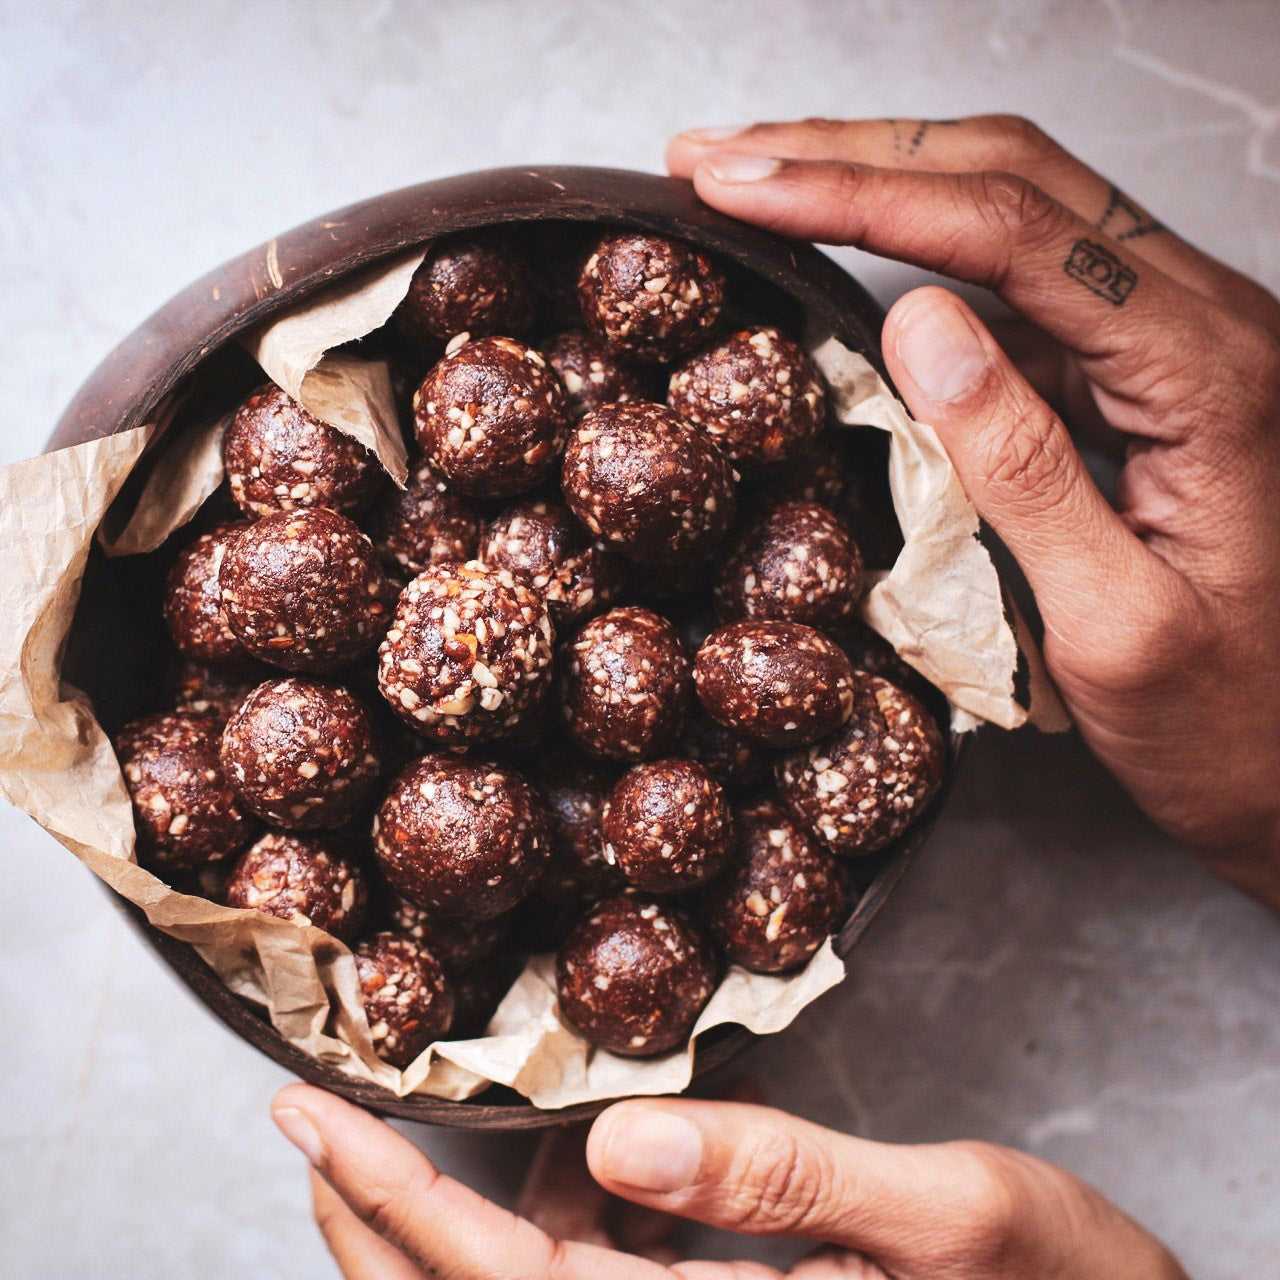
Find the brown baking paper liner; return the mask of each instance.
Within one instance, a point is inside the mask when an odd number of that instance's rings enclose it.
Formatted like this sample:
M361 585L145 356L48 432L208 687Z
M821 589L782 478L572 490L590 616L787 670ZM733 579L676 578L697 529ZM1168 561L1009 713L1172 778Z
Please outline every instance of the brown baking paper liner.
M264 1008L274 1026L290 1043L352 1075L403 1094L418 1091L460 1100L497 1081L550 1109L617 1096L677 1092L691 1082L693 1046L651 1060L624 1059L589 1046L558 1014L551 957L533 957L511 989L482 1039L434 1044L402 1072L374 1054L349 950L324 932L175 891L135 862L131 806L112 747L84 695L61 681L62 657L94 536L113 555L151 550L190 518L219 482L222 418L167 433L168 406L150 425L0 468L0 790L164 932L189 943L234 992ZM976 536L979 523L932 431L913 422L864 359L831 341L810 345L830 384L839 421L882 428L891 434L890 480L906 546L892 570L872 587L865 605L866 620L951 699L957 721L971 727L984 719L1013 728L1029 717L1012 694L1019 646L1004 611L995 570ZM403 295L421 252L332 291L251 337L247 344L273 378L325 419L373 447L390 473L403 478L404 458L386 368L331 350L381 326ZM799 973L769 977L731 968L696 1023L693 1039L717 1025L733 1022L761 1035L778 1031L845 975L829 941ZM1031 718L1050 728L1065 721L1035 650L1023 645L1032 676ZM147 450L149 473L130 512L112 505Z

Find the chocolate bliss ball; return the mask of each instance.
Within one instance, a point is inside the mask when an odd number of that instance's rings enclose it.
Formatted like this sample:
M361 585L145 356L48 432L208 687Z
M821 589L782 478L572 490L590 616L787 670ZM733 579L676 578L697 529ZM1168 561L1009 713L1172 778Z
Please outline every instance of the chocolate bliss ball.
M559 904L588 903L624 888L623 873L606 859L600 825L601 813L615 779L614 774L561 755L545 766L539 777L539 788L548 808L552 852L538 891L545 897Z
M688 697L690 662L677 631L668 621L647 610L625 606L588 621L571 644L559 678L559 706L569 737L585 754L608 760L637 760L662 754L673 747L681 730Z
M352 950L358 983L375 1050L381 1058L402 1070L413 1062L431 1043L447 1035L453 1018L453 997L447 976L438 959L423 945L402 935L383 931L365 940Z
M482 521L480 513L471 500L449 492L444 482L427 464L421 463L414 470L405 489L389 492L387 500L376 508L369 523L369 531L372 542L386 571L402 579L414 577L431 565L475 559Z
M685 243L642 232L624 231L603 236L588 256L579 275L578 296L586 326L620 355L647 363L664 363L699 345L717 320L724 300L724 278L705 253Z
M768 800L738 812L739 855L731 870L704 891L703 902L711 932L732 960L755 972L776 973L793 969L807 961L840 925L849 905L848 894L841 869L832 854L801 828L780 805Z
M767 620L754 620L729 624L712 633L697 652L694 667L695 688L702 705L715 720L734 731L778 748L802 746L833 734L852 713L854 702L854 675L846 655L828 636L802 624Z
M398 777L376 815L373 828L374 850L384 876L395 890L423 908L457 920L484 921L502 915L529 893L542 873L549 853L546 811L541 799L524 778L500 765L443 755L429 755L411 766Z
M345 941L360 933L368 900L363 877L357 866L333 844L321 838L270 831L253 844L236 863L225 890L227 906L252 909L303 925L313 925Z
M506 498L532 489L551 473L564 446L571 422L561 383L540 352L510 337L490 336L467 342L452 342L444 358L432 368L414 396L414 429L427 461L458 492L477 497Z
M566 633L609 604L621 588L623 567L616 557L596 544L562 503L540 499L524 499L507 508L486 526L480 541L479 560L506 570L544 596L556 631Z
M640 403L607 405L586 415L571 436L563 458L562 487L568 506L582 523L614 549L639 562L663 564L672 560L693 562L709 558L732 523L735 510L733 474L728 460L706 435L663 405Z
M219 574L221 599L230 627L250 654L289 671L330 672L342 667L371 650L387 627L389 587L369 540L349 519L324 507L267 515L237 536L227 549Z
M815 504L792 502L769 508L758 521L744 529L732 547L716 583L716 610L724 622L740 619L776 619L796 622L824 630L836 628L854 613L863 589L863 566L857 546L833 514Z
M645 399L645 378L639 371L625 362L599 338L583 331L569 331L556 335L541 345L548 361L562 381L572 417L578 420L588 412L605 404Z
M710 945L698 926L681 910L630 892L601 901L572 931L559 949L556 966L560 1011L591 1043L624 1056L646 1056L664 1052L684 1043L713 991L716 965Z
M879 851L904 832L931 800L942 781L946 750L940 731L927 710L911 695L880 677L858 672L855 688L855 706L849 721L835 737L780 758L774 768L780 796L796 818L839 856L855 856Z
M825 392L816 368L802 350L773 327L741 330L696 354L671 376L668 392L669 407L707 432L725 451L743 474L759 473L782 464L809 446L823 428L825 417Z
M514 730L548 687L551 677L553 631L543 598L505 571L476 562L434 565L412 580L401 594L391 626L379 649L378 684L391 709L420 734L446 745L497 737Z
M248 661L248 654L228 623L220 596L219 575L227 547L250 525L240 522L220 526L195 538L178 556L166 579L163 608L165 621L176 646L188 657L206 663L224 664Z
M355 439L313 416L279 387L269 384L254 392L238 409L223 439L223 460L233 500L251 518L309 507L325 507L353 517L368 507L384 476L375 456Z
M414 274L407 293L392 317L393 326L418 350L429 351L439 342L465 332L476 338L499 333L524 333L530 326L533 315L533 285L524 259L501 238L481 233L465 233L435 242Z
M145 717L127 724L117 738L116 751L135 812L139 860L162 870L190 870L237 853L251 838L253 821L223 777L217 752L221 724L211 715L178 710Z
M725 865L733 848L733 822L722 788L701 765L689 760L670 758L634 766L616 783L605 804L600 819L606 860L619 867L630 884L652 893L675 893L697 887L716 876Z
M503 943L509 930L509 918L505 916L483 921L461 921L442 917L395 893L386 912L391 929L410 938L426 947L451 973L466 970L492 956Z
M222 734L220 755L223 772L246 806L269 823L293 830L341 827L361 809L379 778L381 763L369 714L350 692L338 685L285 677L258 685L230 718Z

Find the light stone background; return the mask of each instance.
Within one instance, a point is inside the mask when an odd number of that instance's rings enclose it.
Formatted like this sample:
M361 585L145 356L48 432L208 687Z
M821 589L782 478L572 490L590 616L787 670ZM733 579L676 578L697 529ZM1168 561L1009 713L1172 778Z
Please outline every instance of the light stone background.
M1183 233L1274 288L1280 285L1280 7L1272 3L907 3L465 4L3 4L0 11L1 462L37 452L61 407L98 358L157 305L208 267L312 215L389 187L491 164L561 161L658 168L664 137L681 127L813 114L917 117L1008 109L1032 116ZM1139 817L1075 741L982 734L930 847L857 954L851 981L750 1059L773 1100L831 1124L890 1141L976 1136L1016 1145L1078 1171L1163 1236L1202 1280L1276 1275L1280 1262L1280 931L1274 918L1211 879ZM269 1124L266 1104L284 1074L214 1024L120 921L88 874L23 816L0 813L0 1009L5 1065L0 1081L0 1272L13 1278L290 1277L334 1274L308 1215L301 1160ZM419 1139L448 1170L507 1196L530 1149L527 1140L424 1133ZM914 272L844 254L886 303L917 277ZM723 1254L733 1243L702 1238L697 1247Z

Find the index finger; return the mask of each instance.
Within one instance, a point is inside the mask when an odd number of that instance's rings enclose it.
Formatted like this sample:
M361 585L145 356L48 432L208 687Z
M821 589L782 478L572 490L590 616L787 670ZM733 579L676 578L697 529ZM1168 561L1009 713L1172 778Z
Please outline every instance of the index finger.
M1180 368L1190 344L1213 344L1215 304L1196 295L1095 228L1036 186L1015 174L994 172L952 174L888 169L826 161L794 161L716 153L697 166L693 179L700 198L722 211L792 237L855 246L988 288L1084 359L1090 375L1116 397L1141 406L1151 403L1152 394L1190 391L1153 378L1152 369ZM1136 418L1122 429L1159 434L1160 414L1141 422Z
M409 1140L357 1107L313 1087L293 1083L280 1091L272 1105L273 1118L285 1134L301 1148L325 1181L364 1224L384 1238L425 1271L449 1276L451 1280L553 1280L672 1280L666 1267L590 1244L560 1241L439 1172Z

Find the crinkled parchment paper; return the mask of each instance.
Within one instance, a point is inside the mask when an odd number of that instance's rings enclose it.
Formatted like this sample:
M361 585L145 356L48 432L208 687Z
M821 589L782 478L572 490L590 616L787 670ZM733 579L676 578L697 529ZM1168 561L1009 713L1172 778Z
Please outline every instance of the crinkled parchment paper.
M691 1078L692 1048L649 1060L624 1059L589 1047L557 1014L551 958L535 956L513 986L483 1039L435 1044L403 1073L380 1061L373 1052L349 950L321 931L174 891L134 861L131 807L112 748L84 696L61 681L62 656L94 535L110 555L152 550L192 516L218 483L222 418L166 433L167 413L148 426L0 469L0 790L166 933L190 943L232 990L266 1009L274 1026L296 1046L348 1073L403 1094L419 1090L447 1098L469 1097L491 1081L512 1086L546 1109L620 1095L679 1091ZM879 427L891 433L891 488L906 543L900 559L867 596L865 619L950 698L960 719L1016 726L1028 716L1012 695L1018 651L992 563L976 537L978 521L932 431L913 422L863 358L828 340L815 350L841 422ZM373 448L390 474L403 481L405 457L385 366L332 350L380 327L406 291L420 251L339 286L251 336L246 344L269 375L319 416ZM844 975L829 943L795 976L763 976L732 968L697 1022L694 1037L722 1023L737 1023L757 1033L777 1032ZM1035 653L1028 651L1037 719L1047 727L1062 717ZM150 472L129 512L111 506L146 450ZM112 529L100 529L110 507Z

